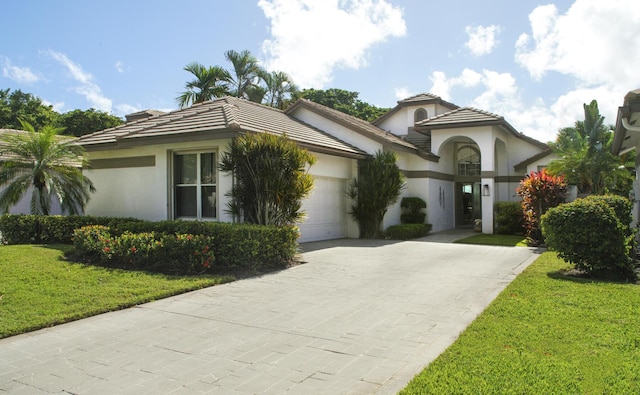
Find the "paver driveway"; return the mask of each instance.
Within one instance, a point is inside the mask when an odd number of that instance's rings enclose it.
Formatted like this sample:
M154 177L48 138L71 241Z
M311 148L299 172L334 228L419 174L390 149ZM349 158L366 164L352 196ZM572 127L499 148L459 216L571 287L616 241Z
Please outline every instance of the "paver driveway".
M0 393L119 394L198 393L347 394L396 393L427 364L453 342L458 335L536 255L528 248L485 247L431 242L438 236L430 236L419 241L392 243L376 241L346 240L307 245L303 258L306 263L285 271L201 290L151 303L27 334L0 340Z

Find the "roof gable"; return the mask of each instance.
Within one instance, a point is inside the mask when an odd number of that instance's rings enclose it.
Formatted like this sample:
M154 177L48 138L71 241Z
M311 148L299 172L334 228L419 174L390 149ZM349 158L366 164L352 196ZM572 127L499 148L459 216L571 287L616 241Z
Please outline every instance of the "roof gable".
M159 138L188 139L197 137L213 139L231 137L242 132L269 133L279 135L285 134L291 139L311 150L336 152L357 157L364 156L364 152L314 127L292 117L277 109L233 97L225 97L216 100L200 103L184 109L156 115L83 136L79 139L79 143L89 149L99 149L106 144L120 146L136 142L149 144Z
M428 93L423 93L398 101L397 100L397 105L386 113L376 119L372 122L374 125L378 125L382 122L401 110L402 109L407 107L431 104L439 104L452 110L459 108L459 106L444 100L439 96Z
M416 129L428 130L483 126L501 126L511 134L516 137L536 146L544 149L548 148L548 145L525 135L513 128L502 116L489 112L470 107L465 107L453 110L416 123Z
M388 144L398 149L414 153L429 159L438 158L435 155L422 151L412 144L392 133L379 128L371 123L366 121L303 98L297 101L284 111L288 114L292 114L301 108L307 109L347 128L363 135L383 144Z

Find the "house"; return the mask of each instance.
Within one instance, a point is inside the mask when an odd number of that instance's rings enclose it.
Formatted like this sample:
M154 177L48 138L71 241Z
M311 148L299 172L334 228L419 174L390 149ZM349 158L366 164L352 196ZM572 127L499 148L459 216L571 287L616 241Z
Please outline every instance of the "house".
M89 215L128 216L151 220L176 219L198 219L230 222L232 218L226 209L229 198L227 194L233 182L231 175L217 172L218 157L226 150L231 139L242 133L283 133L316 156L317 161L308 171L314 178L314 190L303 206L308 218L300 224L301 241L307 241L358 236L358 226L348 214L350 205L346 193L348 182L357 176L357 161L382 150L394 152L398 158L398 165L407 177L407 186L403 196L417 196L427 201L427 217L435 232L467 225L474 219L482 219L484 233L493 233L493 203L503 200L515 200L515 187L526 174L548 163L551 154L547 145L519 133L503 117L472 108L461 108L434 95L422 94L401 101L385 115L370 123L301 98L284 111L232 97L226 97L168 113L139 112L131 121L119 126L81 137L78 142L87 150L92 166L85 171L97 190L85 210ZM384 227L399 223L400 202L388 210L383 223Z
M18 203L8 211L11 214L30 214L31 212L30 204L33 187L31 187ZM59 200L54 196L51 203L51 214L56 215L63 214ZM0 164L10 158L10 154L3 150L3 147L5 143L0 140ZM8 129L0 129L0 136L7 134L19 134L28 133L22 130ZM0 194L6 187L0 186Z
M633 202L633 218L632 227L636 227L640 222L640 178L640 162L637 155L640 151L640 88L627 93L624 98L623 105L619 107L616 122L614 134L614 141L612 145L612 152L617 155L623 155L635 150L636 158L636 179L633 184L633 190L630 196Z

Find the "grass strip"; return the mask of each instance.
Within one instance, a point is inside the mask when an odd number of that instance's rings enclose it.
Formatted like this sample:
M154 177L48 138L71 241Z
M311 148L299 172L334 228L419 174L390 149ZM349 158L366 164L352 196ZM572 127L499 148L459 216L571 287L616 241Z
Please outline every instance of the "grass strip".
M71 246L57 245L38 246L34 245L15 245L11 246L0 246L0 338L14 335L110 311L121 309L197 289L232 281L235 277L210 275L190 276L174 276L152 273L98 267L65 261L63 255Z
M568 265L551 252L546 252L512 282L499 296L461 335L455 343L411 381L401 394L615 394L640 394L640 313L640 286L567 277L562 274Z
M526 240L521 236L510 235L490 234L477 234L463 239L457 240L453 243L469 244L484 245L523 247L527 246Z

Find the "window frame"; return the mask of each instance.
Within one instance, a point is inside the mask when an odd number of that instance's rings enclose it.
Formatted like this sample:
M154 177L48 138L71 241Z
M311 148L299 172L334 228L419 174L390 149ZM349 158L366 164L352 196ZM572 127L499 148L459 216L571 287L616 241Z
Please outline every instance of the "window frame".
M169 207L172 219L210 221L219 221L219 172L218 167L219 153L217 148L204 148L206 149L170 151L170 170L171 182L169 191L171 202ZM177 192L180 187L195 187L196 191L196 216L178 216L178 203ZM194 183L178 183L177 174L178 156L196 155L196 174ZM213 187L215 192L214 213L214 217L203 217L202 190L206 187ZM213 171L214 175L212 183L206 183L202 182L202 155L213 154Z

